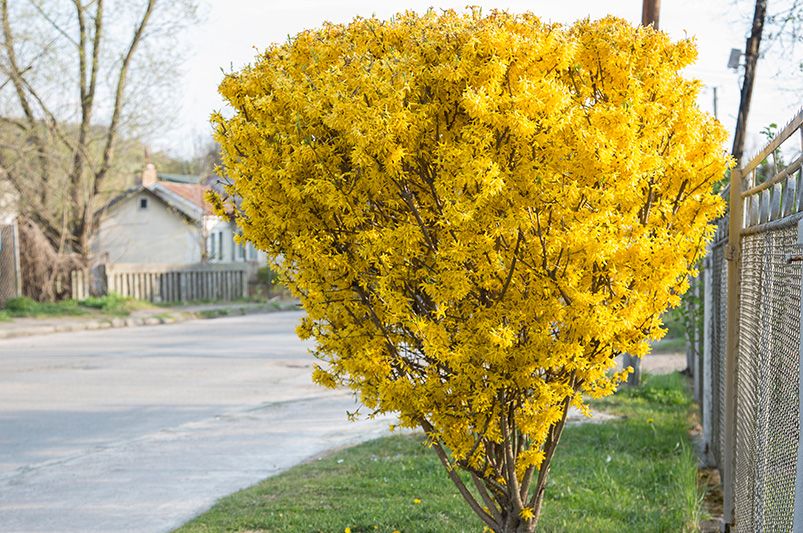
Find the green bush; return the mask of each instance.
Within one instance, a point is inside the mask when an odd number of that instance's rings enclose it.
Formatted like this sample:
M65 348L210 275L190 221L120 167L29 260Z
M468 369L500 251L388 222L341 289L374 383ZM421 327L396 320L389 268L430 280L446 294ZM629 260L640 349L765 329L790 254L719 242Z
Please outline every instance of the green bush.
M0 320L12 318L52 316L67 316L84 315L90 312L98 312L109 315L128 316L132 311L150 307L148 303L118 295L113 293L102 297L90 297L81 301L71 300L64 300L56 302L39 302L27 297L21 297L8 300L0 312L4 313Z
M277 275L275 271L268 266L265 266L257 270L257 281L261 284L265 286L269 287L275 284L277 279Z
M685 321L681 307L676 307L666 312L662 317L665 326L668 330L665 337L666 339L677 338L685 338Z
M18 313L33 312L40 304L32 299L27 297L20 297L7 300L7 301L4 307L7 312L14 313Z
M111 293L107 295L98 297L90 297L80 301L81 306L107 311L117 309L123 306L131 300L130 298L123 297L114 293Z
M84 314L86 311L80 308L78 304L75 300L65 300L57 302L39 302L27 297L21 297L8 300L5 304L4 309L10 317L28 317L58 315L77 315Z

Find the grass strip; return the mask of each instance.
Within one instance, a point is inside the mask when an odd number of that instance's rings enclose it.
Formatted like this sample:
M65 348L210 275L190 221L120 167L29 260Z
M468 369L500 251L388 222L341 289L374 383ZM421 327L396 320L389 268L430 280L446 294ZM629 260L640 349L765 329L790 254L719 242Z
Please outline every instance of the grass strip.
M701 499L696 480L696 462L688 439L690 400L683 376L676 374L646 377L643 386L593 403L593 407L619 417L606 422L569 425L565 432L554 462L539 531L570 532L669 532L694 531L699 518ZM298 466L219 501L212 509L176 531L181 533L236 532L306 533L319 532L403 532L450 533L483 531L483 527L466 506L444 472L433 451L426 448L421 435L397 435L368 442Z
M124 297L114 294L101 297L91 297L84 300L64 300L56 302L38 302L30 298L24 297L14 298L7 301L0 311L0 319L25 318L62 317L96 315L117 316L127 316L134 311L154 307L147 302Z

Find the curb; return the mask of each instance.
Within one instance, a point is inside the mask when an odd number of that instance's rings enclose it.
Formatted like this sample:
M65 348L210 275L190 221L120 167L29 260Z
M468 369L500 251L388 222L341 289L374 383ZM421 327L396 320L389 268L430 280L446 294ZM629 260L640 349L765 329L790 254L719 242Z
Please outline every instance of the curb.
M162 316L105 318L51 325L30 327L4 331L0 329L0 340L31 336L43 335L59 333L124 328L173 324L193 320L205 320L235 316L243 316L253 314L264 314L298 309L297 303L273 306L220 308L190 312L189 311L165 312Z

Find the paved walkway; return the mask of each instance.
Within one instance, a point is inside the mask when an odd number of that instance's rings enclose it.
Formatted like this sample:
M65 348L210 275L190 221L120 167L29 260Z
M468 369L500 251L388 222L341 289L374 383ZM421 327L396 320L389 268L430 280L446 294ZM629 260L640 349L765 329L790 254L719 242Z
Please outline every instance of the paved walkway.
M161 326L119 329L0 340L0 532L166 532L211 506L215 500L327 450L384 435L391 420L381 419L349 423L345 413L356 408L350 393L325 390L310 382L311 358L293 332L301 312L283 312Z

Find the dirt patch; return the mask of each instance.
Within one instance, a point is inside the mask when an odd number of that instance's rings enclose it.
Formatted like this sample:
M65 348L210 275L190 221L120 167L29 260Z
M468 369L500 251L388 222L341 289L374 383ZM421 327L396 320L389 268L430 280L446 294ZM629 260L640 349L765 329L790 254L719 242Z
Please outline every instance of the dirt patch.
M698 471L698 485L704 492L704 497L702 509L703 519L699 525L701 533L718 533L721 529L723 513L723 496L720 476L719 471L715 468L700 468Z
M705 448L699 417L699 407L695 404L689 415L690 430L689 435L698 459L697 485L703 496L699 529L700 533L720 533L723 522L723 495L720 474L717 468L711 466L711 461L710 453Z
M686 358L685 353L677 352L669 353L655 353L644 356L641 360L641 367L642 371L651 374L666 374L683 371L686 367ZM617 369L622 369L622 355L617 358Z
M567 424L572 425L588 423L601 423L621 417L613 415L600 411L592 410L592 415L590 418L583 415L581 411L574 407L570 407L569 411L567 414Z

